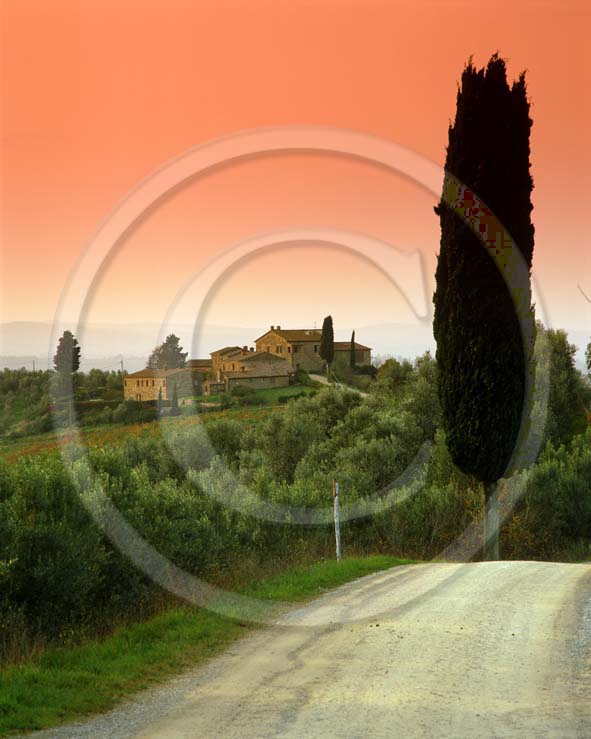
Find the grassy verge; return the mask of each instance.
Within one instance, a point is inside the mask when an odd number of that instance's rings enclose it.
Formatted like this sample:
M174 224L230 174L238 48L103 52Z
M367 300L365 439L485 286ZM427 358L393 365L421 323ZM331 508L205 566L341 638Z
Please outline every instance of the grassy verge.
M0 670L0 736L50 727L113 707L118 701L135 692L214 655L256 626L240 624L208 611L186 607L177 607L146 622L121 629L106 639L75 647L47 649L33 662ZM386 556L347 558L340 563L330 561L293 569L241 589L242 593L270 601L279 600L302 602L310 599L329 589L370 573L411 562Z

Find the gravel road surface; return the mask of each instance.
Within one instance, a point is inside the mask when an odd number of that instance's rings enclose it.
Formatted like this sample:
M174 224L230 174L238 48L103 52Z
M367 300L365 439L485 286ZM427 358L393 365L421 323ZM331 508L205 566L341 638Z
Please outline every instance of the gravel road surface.
M34 735L48 739L84 738L201 739L360 739L444 737L477 739L515 737L541 739L545 737L591 739L591 565L525 562L495 562L467 564L431 564L402 567L371 575L344 586L291 613L273 627L254 632L205 665L144 693L117 709L88 722Z

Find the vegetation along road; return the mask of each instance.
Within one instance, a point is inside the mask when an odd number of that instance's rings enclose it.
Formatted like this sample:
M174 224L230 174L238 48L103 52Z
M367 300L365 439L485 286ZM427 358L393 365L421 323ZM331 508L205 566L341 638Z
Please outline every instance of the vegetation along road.
M221 737L226 739L326 737L344 739L356 737L561 737L591 737L591 565L527 562L488 562L469 564L430 564L405 566L374 574L340 587L287 616L271 628L256 631L204 666L162 686L145 691L139 698L88 723L43 733L44 737L141 737L145 739Z

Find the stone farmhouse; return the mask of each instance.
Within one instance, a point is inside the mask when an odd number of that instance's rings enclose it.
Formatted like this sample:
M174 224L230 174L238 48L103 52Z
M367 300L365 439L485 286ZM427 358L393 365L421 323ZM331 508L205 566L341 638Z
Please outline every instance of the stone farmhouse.
M131 398L138 401L153 401L157 399L161 390L163 400L171 400L173 392L173 386L176 385L178 398L181 398L201 394L204 380L211 373L211 360L189 360L183 368L167 370L159 369L146 369L127 375L124 380L124 399Z
M326 366L319 353L320 349L321 329L281 329L281 326L271 326L269 330L255 341L257 352L267 352L285 358L293 369L301 368L307 371L322 371ZM348 366L350 362L350 342L334 342L334 364L343 364ZM371 348L355 342L355 364L362 365L371 364Z
M326 368L320 354L321 329L284 329L272 325L269 330L255 341L255 347L241 346L227 346L212 352L209 359L189 359L184 368L168 370L146 369L128 375L124 381L124 397L140 401L157 400L161 390L163 400L171 400L175 384L180 404L191 402L190 397L203 394L209 395L231 390L239 385L260 389L275 387L285 387L292 383L297 369L320 372ZM351 342L334 342L335 364L349 365ZM360 365L371 364L371 348L355 342L355 363Z
M292 383L295 371L284 358L244 346L240 349L236 347L228 347L212 354L212 360L214 377L204 382L204 390L207 395L223 391L229 391L238 385L260 389L272 387L285 387Z
M156 369L144 369L126 376L124 380L124 397L126 400L130 398L138 401L151 400L157 400L160 391L162 391L162 399L167 398L167 386L166 381L169 371Z

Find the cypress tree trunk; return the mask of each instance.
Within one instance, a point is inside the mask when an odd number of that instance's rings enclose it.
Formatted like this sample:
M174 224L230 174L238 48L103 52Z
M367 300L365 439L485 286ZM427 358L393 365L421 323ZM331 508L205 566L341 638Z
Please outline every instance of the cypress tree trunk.
M495 561L500 559L499 548L499 514L498 483L496 482L485 484L485 505L484 528L484 560L491 561Z

